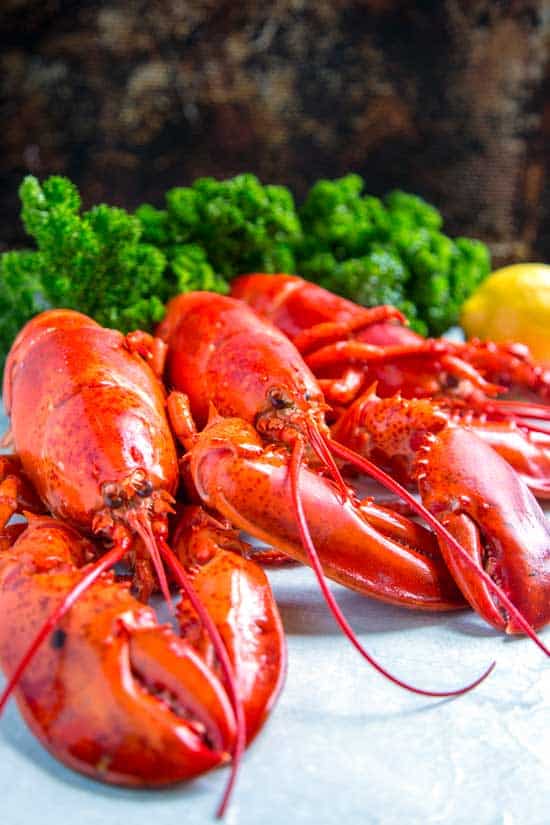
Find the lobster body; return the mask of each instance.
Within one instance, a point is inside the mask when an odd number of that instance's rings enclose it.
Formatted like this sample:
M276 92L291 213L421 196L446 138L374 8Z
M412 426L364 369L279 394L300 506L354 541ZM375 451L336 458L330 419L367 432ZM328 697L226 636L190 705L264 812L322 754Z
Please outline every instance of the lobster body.
M317 351L309 362L318 378L333 378L341 374L344 366L355 375L354 380L347 376L346 381L355 387L354 397L374 380L379 382L378 391L383 396L392 396L398 391L408 398L426 397L441 393L455 395L481 408L488 397L509 388L536 393L546 403L550 397L550 372L534 362L527 347L517 343L500 344L474 339L463 344L447 342L428 345L426 340L403 325L403 316L391 307L364 308L296 276L282 275L250 274L233 280L231 294L252 306L256 312L273 323L294 341L302 353L306 354L322 347L322 352ZM337 383L333 388L335 402L342 400L342 388ZM388 359L381 359L382 352L369 352L368 346L387 350ZM361 385L356 377L368 368L370 372ZM346 340L351 338L365 347L346 346ZM501 418L513 412L502 407L499 411ZM329 391L331 382L322 385ZM539 417L549 418L541 410Z
M157 335L169 344L167 360L167 378L169 384L189 397L193 417L200 428L206 423L210 404L222 415L239 417L251 423L260 415L272 409L272 390L279 388L283 394L291 394L300 411L313 417L323 426L324 397L313 375L287 337L274 327L260 319L245 303L204 291L177 296L168 305L166 317L157 330Z
M175 446L164 411L164 392L160 383L143 359L129 350L121 333L103 328L85 316L67 309L43 313L26 325L15 341L6 364L4 383L4 399L15 446L27 475L51 512L82 530L91 533L94 516L107 504L102 488L106 483L124 484L135 470L144 471L152 487L174 494L178 476Z
M165 784L194 776L234 756L233 772L222 807L226 804L249 725L249 739L259 730L281 687L285 661L282 628L268 583L261 570L218 545L219 531L208 538L206 529L198 542L219 555L210 564L211 587L197 574L201 595L197 596L182 565L166 542L179 472L175 444L165 411L166 398L162 383L146 361L160 367L164 346L139 331L126 337L70 310L56 310L39 315L20 332L7 359L4 392L16 454L0 465L0 529L36 487L40 502L62 521L33 522L8 550L14 532L8 528L2 535L1 610L13 613L11 632L0 639L0 658L10 681L0 700L0 709L16 686L22 710L36 734L60 760L97 778L120 784ZM185 640L158 624L153 611L130 595L129 588L104 571L124 558L133 566L135 589L143 602L158 584L171 604L164 561L195 612L194 623L182 623ZM62 617L57 638L64 639L61 652L39 642L52 617ZM104 556L90 543L83 558L78 530L107 539L112 546ZM265 639L243 653L258 624L264 624ZM258 656L254 683L249 679L254 655ZM182 555L186 540L179 531L178 550ZM247 709L238 692L242 683ZM90 569L83 563L99 556ZM195 638L197 625L201 627L200 642ZM17 611L17 597L26 594Z
M274 323L293 340L318 379L329 401L341 410L353 402L375 381L379 397L390 398L399 393L406 398L433 398L444 402L518 471L538 497L547 498L550 494L550 434L535 431L531 423L525 423L530 415L544 419L548 417L547 409L537 405L503 401L489 397L509 386L537 392L545 399L550 389L547 372L532 363L526 348L519 344L502 345L475 341L461 344L444 341L428 341L405 326L385 306L367 310L295 276L279 275L247 275L233 281L232 293L246 301L262 316Z
M156 332L168 343L167 382L188 397L191 415L202 427L208 406L223 418L196 437L176 431L188 450L194 488L202 502L238 526L298 560L307 561L296 519L295 504L288 482L290 467L289 449L312 431L328 436L323 395L308 367L286 336L261 319L242 302L209 293L190 293L171 300L165 320ZM349 497L345 506L333 483L320 476L317 464L308 456L309 472L304 467L300 473L303 502L315 545L319 548L325 574L334 579L378 598L411 607L437 610L454 609L463 603L434 546L432 534L426 531L419 542L416 526L402 527L402 534L398 540L390 525L380 530L381 518L371 527L368 511L360 507L357 499ZM176 392L168 399L173 423L179 417L173 410L177 403ZM220 460L234 455L235 463ZM273 507L273 499L281 501L281 506ZM279 445L275 450L265 443Z

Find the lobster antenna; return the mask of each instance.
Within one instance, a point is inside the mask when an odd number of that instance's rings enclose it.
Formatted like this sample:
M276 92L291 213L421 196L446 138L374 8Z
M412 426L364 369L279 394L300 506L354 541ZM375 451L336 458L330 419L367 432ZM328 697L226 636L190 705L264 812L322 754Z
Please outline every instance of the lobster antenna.
M528 418L545 421L550 421L550 409L548 406L534 402L518 401L502 399L492 399L482 402L483 410L488 414L492 414L500 416L505 419L510 418ZM549 432L541 428L540 432ZM530 426L534 429L534 424Z
M340 471L324 439L317 428L309 420L307 423L307 431L310 445L320 460L328 469L341 494L343 501L350 500L350 495L348 486L344 480Z
M242 702L239 696L231 662L228 654L218 629L194 590L183 566L163 537L159 535L158 542L162 556L197 613L213 644L215 652L224 675L227 689L234 710L237 731L230 776L228 781L220 805L216 813L217 818L223 817L229 803L235 784L246 742L246 724Z
M129 513L128 521L133 530L139 535L150 555L157 577L162 594L172 615L176 614L172 600L165 571L155 537L152 531L148 516L144 514L136 514L134 518Z
M429 697L444 698L462 695L476 687L489 676L495 666L495 662L475 681L460 689L449 691L430 691L414 687L408 683L394 676L374 659L361 644L337 603L328 586L317 551L312 540L302 503L299 485L304 452L304 445L301 439L296 439L293 447L289 469L293 503L296 513L297 523L302 543L318 581L321 591L332 614L344 634L367 662L393 683L411 692Z
M55 628L78 599L101 575L122 560L127 551L126 543L116 545L95 563L86 574L64 597L58 606L46 620L27 649L0 696L0 714L1 714L10 696L36 653L47 637Z
M545 645L522 614L500 587L493 580L469 555L452 534L435 517L427 508L416 500L414 496L386 473L369 460L361 456L338 442L331 439L328 443L329 449L337 456L349 462L379 482L388 489L396 494L411 507L413 511L427 522L434 532L447 542L470 569L480 576L483 581L521 627L527 636L533 640L546 655L550 657L550 651Z

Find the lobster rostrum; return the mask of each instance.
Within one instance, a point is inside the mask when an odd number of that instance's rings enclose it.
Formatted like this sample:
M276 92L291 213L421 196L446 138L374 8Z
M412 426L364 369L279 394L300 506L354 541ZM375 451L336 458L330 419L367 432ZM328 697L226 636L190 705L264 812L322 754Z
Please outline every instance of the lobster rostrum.
M447 528L476 562L499 586L534 629L543 628L550 620L550 526L534 497L516 472L470 428L464 426L428 400L409 400L399 397L380 399L373 387L354 403L335 425L333 436L374 460L406 484L417 484L423 503ZM514 614L509 614L500 596L488 587L486 579L473 575L472 570L444 539L440 540L441 552L462 592L474 609L496 628L511 633L524 631Z
M550 370L534 364L527 347L521 344L499 344L474 340L465 343L423 338L405 326L403 316L394 308L389 306L366 309L296 276L252 274L239 277L232 284L232 295L247 302L255 311L275 325L291 338L319 379L328 400L335 404L348 404L376 379L380 396L392 396L398 391L408 398L430 397L441 394L462 399L477 411L499 419L514 417L524 423L526 417L550 420L550 410L539 404L503 401L494 397L510 388L537 393L544 402L550 400Z
M55 655L41 643L62 620L68 623L63 636L74 635L65 678L72 678L72 662L97 656L97 691L116 693L110 708L119 718L122 739L105 737L109 744L98 762L96 747L72 757L72 745L63 744L63 726L58 739L46 728L52 712L46 697L30 725L58 758L103 780L131 784L162 784L195 775L233 755L233 770L219 813L225 809L246 737L253 737L278 693L284 670L284 643L277 611L261 569L254 573L234 535L221 542L223 526L202 524L199 541L183 528L178 535L178 550L202 592L204 604L191 585L185 567L167 544L168 521L179 476L176 448L165 413L165 392L156 374L162 367L164 345L141 332L126 337L76 312L55 309L37 316L20 332L7 359L4 383L4 401L11 420L11 436L17 455L3 459L0 498L4 575L2 597L10 603L10 582L19 576L28 595L24 615L27 629L18 634L19 647L5 637L0 656L10 679L0 699L0 709L15 688L26 719L37 702L34 657L39 671L55 662ZM148 608L141 608L126 586L105 572L124 559L134 568L134 589L143 601L157 583L170 600L165 564L190 603L180 614L196 618L183 623L184 635L196 637L196 647L204 652L209 638L208 655L188 654L188 641L176 642ZM180 739L174 755L159 756L158 772L150 767L150 755L129 762L126 776L117 767L148 726L154 753ZM133 735L129 733L141 703L127 697L124 665L135 670L138 688L156 694L158 700L142 718ZM45 509L62 521L32 522L21 535L5 523L19 509ZM109 715L101 720L80 716L82 740L94 742ZM208 557L213 583L209 591L193 567ZM51 578L40 547L51 542ZM173 727L172 736L161 736L153 721L158 716L165 728ZM80 532L96 539L83 554ZM257 677L250 681L250 659L257 655ZM70 711L77 695L68 686L66 709ZM189 717L191 734L179 732L183 720ZM265 630L265 650L255 628L260 624ZM197 736L210 756L199 753ZM235 604L239 591L243 593L243 606ZM186 535L195 549L185 551ZM214 620L204 606L215 606ZM239 696L239 680L247 701ZM223 561L215 564L216 548ZM98 625L90 633L87 622ZM96 540L103 541L103 556ZM36 543L37 561L31 554ZM199 642L197 618L202 628Z

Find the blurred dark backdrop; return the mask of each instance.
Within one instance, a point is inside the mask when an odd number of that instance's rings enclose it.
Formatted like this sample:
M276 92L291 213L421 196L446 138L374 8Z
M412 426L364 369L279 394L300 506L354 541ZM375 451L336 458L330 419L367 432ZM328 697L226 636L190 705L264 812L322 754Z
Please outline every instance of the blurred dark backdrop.
M268 2L197 0L105 0L98 2L59 0L0 0L2 107L0 173L1 242L5 246L21 242L16 190L22 175L29 171L41 177L53 172L69 174L81 187L87 205L100 200L131 207L145 200L160 205L163 192L172 185L188 183L200 175L228 176L244 170L256 172L264 181L286 183L300 196L315 178L357 171L366 177L368 190L378 195L395 186L424 195L443 211L450 232L478 236L491 244L497 261L550 256L550 182L545 174L550 161L550 111L548 62L550 30L549 0L432 0L363 0L276 0Z

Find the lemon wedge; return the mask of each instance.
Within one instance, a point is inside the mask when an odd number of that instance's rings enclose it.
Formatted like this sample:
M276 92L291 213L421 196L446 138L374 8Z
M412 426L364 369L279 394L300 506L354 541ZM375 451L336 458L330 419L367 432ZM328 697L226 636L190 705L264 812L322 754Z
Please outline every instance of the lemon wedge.
M550 266L538 262L512 265L495 271L485 280L463 305L460 322L468 337L478 337L482 339L490 339L498 342L517 341L528 345L535 360L550 366Z

